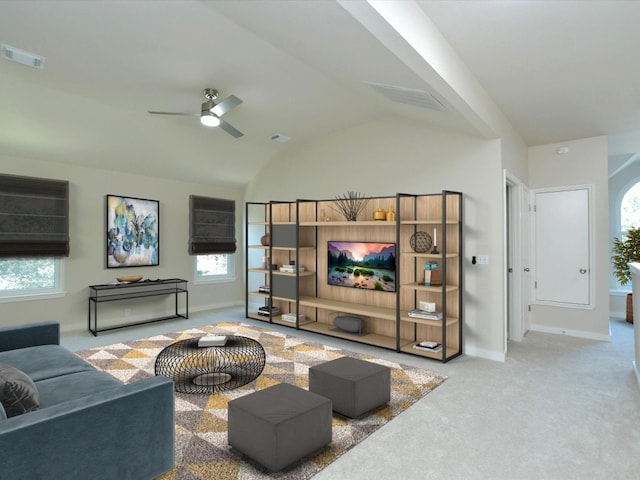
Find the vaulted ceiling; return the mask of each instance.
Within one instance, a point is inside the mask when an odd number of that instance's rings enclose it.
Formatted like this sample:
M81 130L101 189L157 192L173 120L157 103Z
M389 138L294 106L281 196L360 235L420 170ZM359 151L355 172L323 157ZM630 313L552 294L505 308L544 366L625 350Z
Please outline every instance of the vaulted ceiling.
M489 135L469 115L470 108L451 101L458 85L442 86L437 55L419 58L409 39L393 30L380 13L380 5L414 8L441 33L449 45L529 146L609 134L611 168L632 160L640 149L640 75L634 46L640 45L640 1L419 1L302 0L58 1L3 0L0 4L0 43L46 57L43 70L0 59L0 155L33 158L211 184L244 185L275 155L336 131L390 115L451 128L480 136ZM197 116L152 116L148 110L199 113L203 88L217 88L221 99L234 94L244 102L223 117L245 135L236 139L218 128L201 127ZM278 135L292 138L284 144L271 138ZM442 103L445 112L424 102Z

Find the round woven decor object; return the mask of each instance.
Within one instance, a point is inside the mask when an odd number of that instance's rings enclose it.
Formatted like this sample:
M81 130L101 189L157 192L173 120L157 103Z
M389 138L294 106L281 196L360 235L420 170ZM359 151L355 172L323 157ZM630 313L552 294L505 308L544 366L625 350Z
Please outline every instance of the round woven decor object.
M433 240L431 236L427 232L421 231L417 231L411 236L410 241L410 245L413 251L417 253L425 253L431 248L433 244Z

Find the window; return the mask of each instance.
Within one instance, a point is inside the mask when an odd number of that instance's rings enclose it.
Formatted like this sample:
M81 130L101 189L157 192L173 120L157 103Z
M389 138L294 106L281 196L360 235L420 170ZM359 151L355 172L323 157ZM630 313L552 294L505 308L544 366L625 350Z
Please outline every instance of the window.
M70 187L66 181L7 175L0 175L0 258L52 257L69 256L68 193Z
M234 252L236 251L235 226L235 201L231 200L190 195L190 218L189 253L194 256L194 283L206 283L235 280Z
M14 300L20 297L31 299L41 295L57 295L63 293L63 268L64 264L62 259L49 257L50 258L0 258L0 299L9 299Z
M63 257L69 255L69 239L68 200L69 186L67 181L1 174L0 179L0 299L6 301L18 299L30 299L42 295L59 295L63 293Z
M235 225L235 201L231 200L190 195L190 202L189 255L230 254L236 252Z
M234 255L230 254L210 254L208 255L198 255L194 257L195 267L195 274L194 283L208 283L224 281L231 281L235 280L235 268Z
M620 206L620 233L623 235L627 233L630 227L640 227L640 182L637 182L629 188L623 197Z

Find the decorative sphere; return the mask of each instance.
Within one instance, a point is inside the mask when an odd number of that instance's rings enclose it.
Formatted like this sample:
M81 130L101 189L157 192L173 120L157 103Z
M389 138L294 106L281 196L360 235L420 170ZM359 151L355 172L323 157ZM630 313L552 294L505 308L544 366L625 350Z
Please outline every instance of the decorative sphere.
M410 239L410 245L413 251L417 253L426 253L433 245L433 240L431 236L426 232L422 231L418 231L413 234Z

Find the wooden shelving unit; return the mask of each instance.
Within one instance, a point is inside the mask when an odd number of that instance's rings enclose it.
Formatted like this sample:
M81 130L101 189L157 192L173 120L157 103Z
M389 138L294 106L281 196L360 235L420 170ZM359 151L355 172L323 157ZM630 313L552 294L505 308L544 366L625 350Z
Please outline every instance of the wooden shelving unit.
M463 307L462 302L462 193L444 191L438 194L398 194L393 197L371 197L356 222L342 220L333 208L334 200L298 200L289 202L248 203L246 207L247 229L247 317L424 357L445 362L462 354ZM329 241L392 243L396 245L396 267L395 292L338 287L328 284L327 245ZM437 252L415 250L409 241L416 232L429 232L437 236ZM337 315L347 315L362 318L365 328L360 334L345 332L335 327L334 320ZM443 318L436 320L410 317L409 312L419 307L421 301L434 303ZM424 263L437 262L443 285L424 286ZM414 345L422 341L438 342L443 348L435 352L415 349ZM282 264L293 264L304 267L304 271L292 273L278 271ZM393 211L392 220L372 220L374 211ZM258 315L257 310L261 306L277 307L281 314ZM267 233L271 236L270 245L261 245L258 239ZM263 264L262 257L275 268ZM288 314L288 319L282 319L282 314Z

